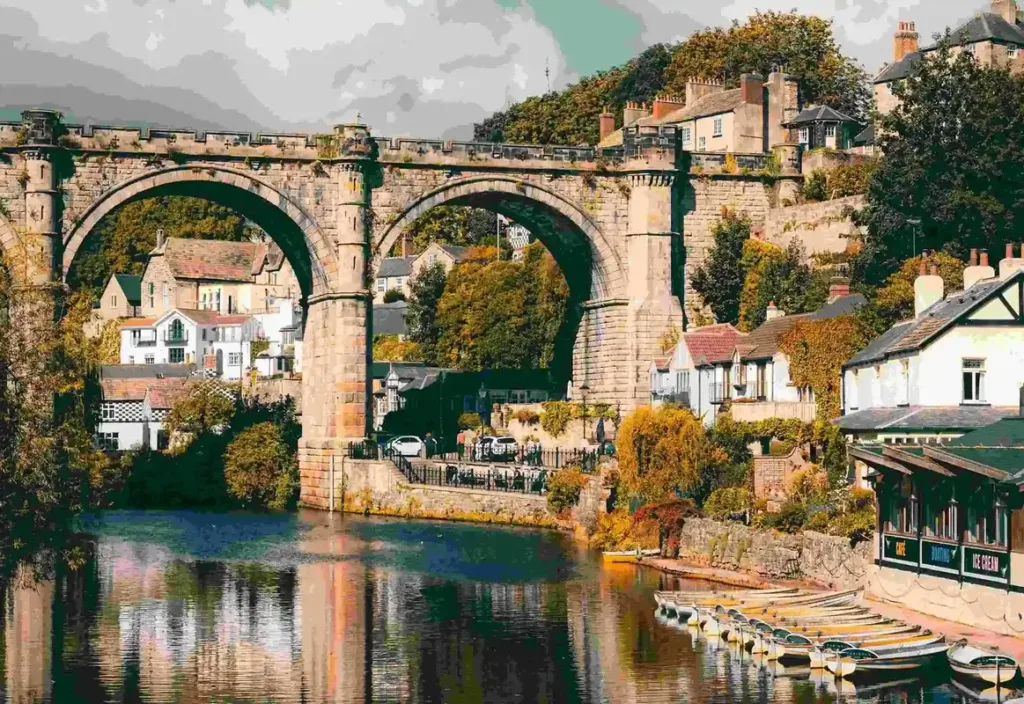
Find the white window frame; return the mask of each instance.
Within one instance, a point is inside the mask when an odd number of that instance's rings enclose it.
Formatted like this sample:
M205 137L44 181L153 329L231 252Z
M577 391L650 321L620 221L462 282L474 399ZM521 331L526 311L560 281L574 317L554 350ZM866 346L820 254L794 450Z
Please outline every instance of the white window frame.
M1012 60L1016 60L1018 56L1018 45L1010 43L1012 44L1007 44L1007 54L1008 58Z
M378 277L377 282L377 292L382 293L386 291L386 278L382 277Z
M837 125L833 123L828 123L830 124L826 124L825 131L826 137L835 137L837 133Z
M242 362L242 353L238 352L228 352L228 366L241 366Z
M698 139L698 150L703 152L706 148L706 137L701 135Z
M681 130L681 138L682 144L689 144L691 140L692 136L692 132L690 127L683 127Z
M962 363L962 381L961 385L962 397L962 403L966 405L986 404L985 373L985 358L963 358ZM972 378L969 389L967 388L969 374Z
M168 362L172 364L180 364L185 362L184 348L180 347L174 347L168 349ZM180 360L175 360L174 357L178 354L180 354L181 358Z
M720 137L723 135L724 119L721 117L714 117L713 120L713 137Z
M144 360L146 365L151 365L155 364L155 355L151 354L146 354Z
M806 145L810 143L810 131L808 127L801 127L799 130L799 143L802 145Z

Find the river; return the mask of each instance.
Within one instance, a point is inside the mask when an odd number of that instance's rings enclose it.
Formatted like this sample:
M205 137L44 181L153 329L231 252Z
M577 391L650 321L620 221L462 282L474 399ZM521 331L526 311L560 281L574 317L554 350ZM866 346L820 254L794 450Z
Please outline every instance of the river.
M565 536L549 531L452 523L331 515L323 513L275 514L116 511L88 520L89 548L84 568L9 594L0 621L0 702L348 702L831 702L845 694L869 701L960 701L963 695L943 676L849 686L798 669L763 664L722 641L710 641L656 615L652 590L711 588L631 565L602 566L592 553Z

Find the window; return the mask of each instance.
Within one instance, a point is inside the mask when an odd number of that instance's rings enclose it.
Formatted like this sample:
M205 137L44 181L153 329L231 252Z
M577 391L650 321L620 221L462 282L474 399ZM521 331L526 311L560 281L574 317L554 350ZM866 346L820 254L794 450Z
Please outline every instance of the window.
M833 138L836 136L836 124L828 124L825 128L826 137Z
M526 390L511 390L510 393L510 403L517 404L523 404L527 403L528 394Z
M1018 48L1016 44L1007 44L1007 55L1010 60L1016 60L1018 55Z
M144 360L145 358L145 364L150 365L154 364L155 363L155 359L154 355L150 354L146 354Z
M228 364L231 366L240 366L242 362L242 357L241 353L233 352L228 354Z
M133 365L135 364L135 360L134 356L129 356L128 359L128 363L129 365Z
M201 304L200 308L203 310L207 310L207 302L208 294L204 292L202 295L201 300Z
M149 283L148 289L149 299L149 308L155 308L155 286L153 283Z
M157 450L162 451L168 449L169 445L169 438L168 434L166 430L161 429L157 431Z
M429 266L433 266L437 261L437 253L433 253L429 255L428 260L428 264Z
M916 534L918 522L918 498L915 485L909 476L904 476L897 486L893 487L892 495L889 504L888 530L895 532L907 534Z
M723 118L719 117L714 118L713 125L713 136L718 137L722 136L723 132Z
M706 137L702 136L701 136L698 141L698 148L701 152L702 151L706 148Z
M116 307L117 305L117 296L113 294L110 298L110 305Z
M215 309L217 312L221 312L221 294L220 290L217 290L215 296Z
M962 47L964 52L971 55L975 55L975 44L971 43L972 44L966 44Z
M175 364L179 364L184 362L184 349L180 347L177 347L168 349L168 355L169 363Z
M110 403L103 403L101 406L101 420L106 421L113 421L115 418L115 408L114 404Z
M169 308L169 288L168 284L164 283L162 289L162 301L164 309Z
M384 292L386 289L386 278L377 278L377 292Z
M681 139L683 144L689 144L691 140L691 127L685 127L681 129Z
M235 312L233 309L233 299L232 295L227 297L228 314L231 314Z
M100 450L115 451L119 449L119 433L115 432L101 432L97 434L97 444Z
M962 376L963 378L963 403L984 403L985 397L984 378L985 374L984 367L984 359L964 359Z
M809 128L805 127L800 128L799 135L799 141L801 145L808 145L810 142L810 133Z
M994 491L990 485L974 492L968 508L967 523L967 542L1006 547L1008 528L1007 524L1008 516L1007 505L1003 495Z
M948 482L941 482L931 486L927 493L929 497L926 507L925 532L932 537L948 540L958 540L958 504L954 495L954 486Z
M757 365L756 372L756 385L755 394L758 399L765 399L767 396L767 383L766 364L762 363Z
M677 390L683 393L688 393L690 388L690 371L683 371L681 372L677 372Z
M203 341L207 341L207 329L203 328L201 332L201 338Z

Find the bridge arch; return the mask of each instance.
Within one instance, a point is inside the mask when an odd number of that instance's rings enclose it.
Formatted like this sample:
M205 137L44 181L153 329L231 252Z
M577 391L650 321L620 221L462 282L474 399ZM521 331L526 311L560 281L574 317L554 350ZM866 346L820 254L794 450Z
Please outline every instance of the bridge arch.
M583 209L556 192L543 186L513 177L494 175L468 177L450 181L439 187L420 195L404 206L397 218L374 238L375 268L394 246L407 228L418 218L434 207L442 205L462 205L478 207L497 212L525 226L544 243L562 269L574 297L581 301L617 298L625 295L625 270L619 254L594 220Z
M11 253L18 243L19 239L18 235L14 228L4 216L0 214L0 255L5 255Z
M257 224L277 242L291 262L305 298L329 291L336 272L334 251L325 235L313 217L288 195L252 175L224 167L205 165L201 168L189 167L173 167L131 178L115 186L92 204L69 229L63 240L63 277L67 276L78 252L97 224L107 215L122 205L142 199L170 195L192 196L209 200L231 207Z

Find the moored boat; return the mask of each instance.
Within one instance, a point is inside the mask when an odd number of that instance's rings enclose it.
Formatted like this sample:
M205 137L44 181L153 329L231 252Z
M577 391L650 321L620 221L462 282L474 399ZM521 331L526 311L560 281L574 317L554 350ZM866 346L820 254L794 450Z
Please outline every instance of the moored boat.
M929 645L943 643L946 636L926 630L892 634L860 640L851 639L843 640L830 640L823 643L813 643L809 646L785 645L785 656L790 657L800 657L801 652L807 658L812 669L825 669L827 658L850 648L865 648L877 653L889 653Z
M915 669L927 664L936 657L946 652L948 646L944 643L937 643L888 652L878 652L865 648L852 648L846 649L826 659L826 668L838 678Z
M1015 659L1005 653L995 650L984 649L970 645L966 639L962 639L950 646L946 654L950 667L956 674L993 684L1003 684L1014 680L1018 673L1018 664Z
M637 563L642 561L646 557L652 557L661 553L656 549L647 549L645 550L621 551L602 551L602 560L607 563Z

